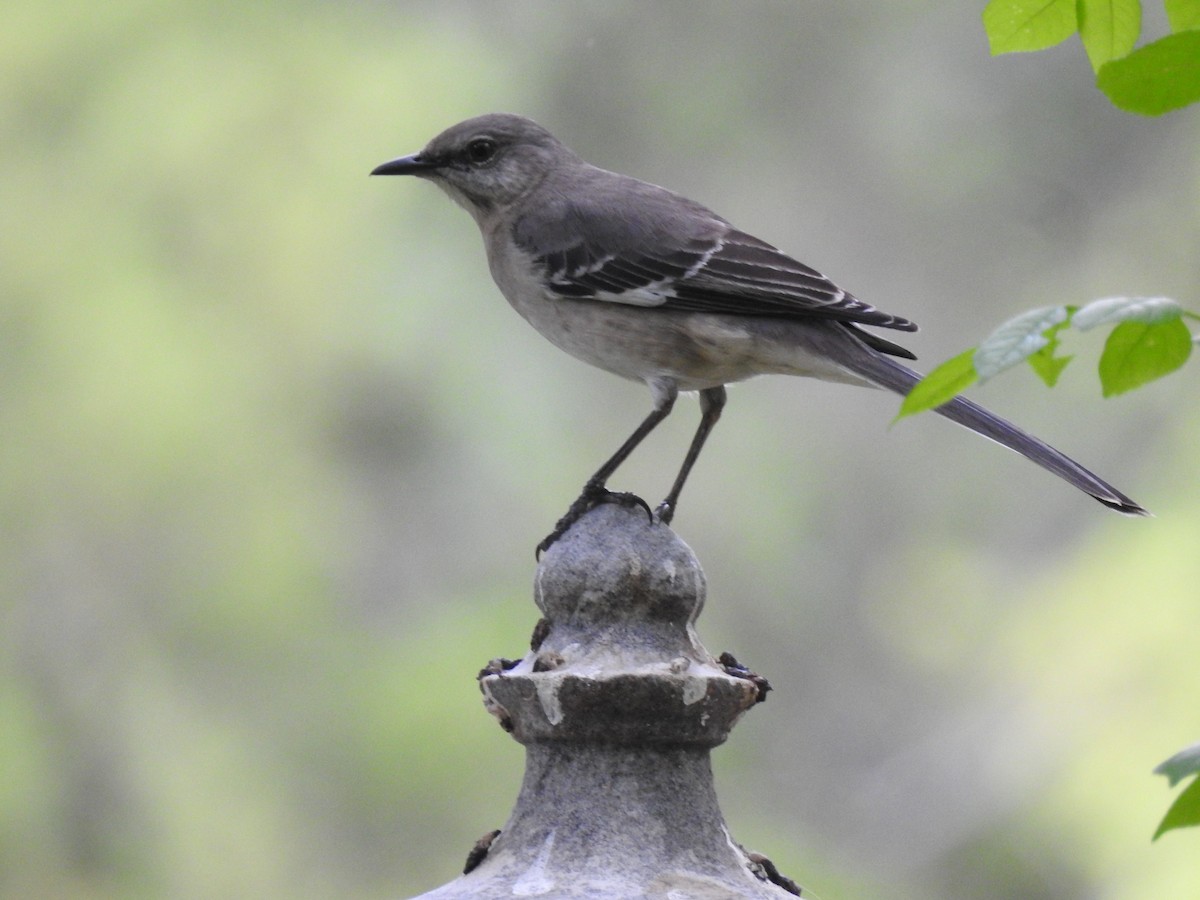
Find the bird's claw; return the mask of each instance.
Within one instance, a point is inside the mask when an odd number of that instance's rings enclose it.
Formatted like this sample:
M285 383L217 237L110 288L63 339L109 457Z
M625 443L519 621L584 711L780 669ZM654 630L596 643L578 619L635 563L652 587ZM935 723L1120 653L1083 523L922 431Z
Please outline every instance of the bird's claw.
M654 522L655 514L644 499L630 492L608 492L606 496L597 502L612 503L631 508L638 507L644 510L647 515L650 522Z
M568 531L570 527L586 513L596 506L603 503L613 503L628 507L639 507L645 511L651 523L655 521L656 514L644 499L630 492L613 492L604 487L589 484L558 521L552 532L539 543L535 550L535 559L540 560L541 555Z

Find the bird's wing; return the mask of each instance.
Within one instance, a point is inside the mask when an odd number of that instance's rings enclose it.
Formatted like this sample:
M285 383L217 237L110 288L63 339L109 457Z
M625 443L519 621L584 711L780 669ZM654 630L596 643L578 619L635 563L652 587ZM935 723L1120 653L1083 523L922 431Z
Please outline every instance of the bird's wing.
M828 318L913 332L918 327L909 320L880 311L839 287L819 272L795 260L764 241L731 228L723 235L694 269L673 285L672 295L665 306L681 310L773 316L789 318L808 317Z
M638 218L620 215L621 204L572 201L540 208L539 215L518 220L512 234L520 246L533 257L549 294L564 298L602 301L669 310L810 319L815 317L913 331L917 326L909 320L880 311L843 290L819 272L791 258L768 243L735 229L704 207L652 185L622 179L636 186Z

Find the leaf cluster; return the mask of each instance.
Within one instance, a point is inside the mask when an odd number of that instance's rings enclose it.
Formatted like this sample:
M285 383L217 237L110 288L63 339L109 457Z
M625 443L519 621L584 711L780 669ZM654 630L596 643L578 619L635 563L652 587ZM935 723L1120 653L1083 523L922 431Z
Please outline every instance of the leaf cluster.
M990 0L982 15L992 54L1044 50L1078 34L1096 75L1096 85L1119 109L1144 115L1159 115L1200 101L1200 0L1163 0L1172 34L1135 49L1141 30L1141 6L1139 0Z
M1099 373L1103 396L1110 397L1144 385L1181 367L1189 359L1194 341L1182 318L1199 318L1169 298L1117 297L1097 300L1082 307L1063 305L1038 308L1021 314L997 327L984 341L936 367L907 394L896 420L940 406L973 384L983 382L1024 361L1051 388L1074 356L1061 354L1060 333L1069 327L1085 332L1101 326L1112 326L1099 362Z

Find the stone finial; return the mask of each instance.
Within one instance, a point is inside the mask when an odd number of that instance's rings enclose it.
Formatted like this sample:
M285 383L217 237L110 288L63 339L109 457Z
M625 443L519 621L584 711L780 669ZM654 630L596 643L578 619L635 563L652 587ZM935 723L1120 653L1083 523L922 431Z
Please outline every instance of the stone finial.
M780 898L796 894L768 861L746 852L730 838L717 803L709 759L710 750L725 740L739 717L762 697L765 683L738 667L720 665L699 642L693 627L705 599L705 579L695 555L667 526L649 522L643 510L608 503L590 511L547 551L536 572L535 600L545 616L533 651L517 663L490 667L480 675L486 706L526 749L526 775L513 813L498 834L487 834L473 852L465 875L422 897L428 900L495 897L616 898Z

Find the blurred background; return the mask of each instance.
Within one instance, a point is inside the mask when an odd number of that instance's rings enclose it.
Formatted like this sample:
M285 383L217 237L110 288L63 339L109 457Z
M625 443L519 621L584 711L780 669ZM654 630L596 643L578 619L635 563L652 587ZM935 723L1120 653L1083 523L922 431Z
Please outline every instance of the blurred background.
M990 58L977 4L956 2L395 2L220 4L195 0L50 4L13 0L0 39L0 490L0 896L16 898L406 897L452 879L476 837L503 824L518 790L523 753L482 710L474 674L490 657L522 655L533 623L533 549L596 467L649 411L649 393L562 356L511 312L491 283L474 223L429 184L366 175L464 117L498 109L532 115L593 163L675 188L814 265L869 302L922 323L908 343L929 369L1025 308L1119 294L1167 295L1200 307L1200 129L1195 108L1153 121L1116 112L1098 92L1077 41L1043 54ZM780 377L739 385L683 496L675 527L700 555L710 583L700 636L770 678L776 689L715 755L719 793L732 833L820 898L1179 898L1200 896L1200 833L1149 838L1173 795L1151 767L1200 736L1200 486L1195 366L1135 394L1102 402L1094 369L1101 339L1087 334L1056 391L1017 371L973 394L1077 457L1158 514L1124 520L1019 458L929 415L890 427L896 398ZM699 414L688 399L612 482L656 502L667 490Z

